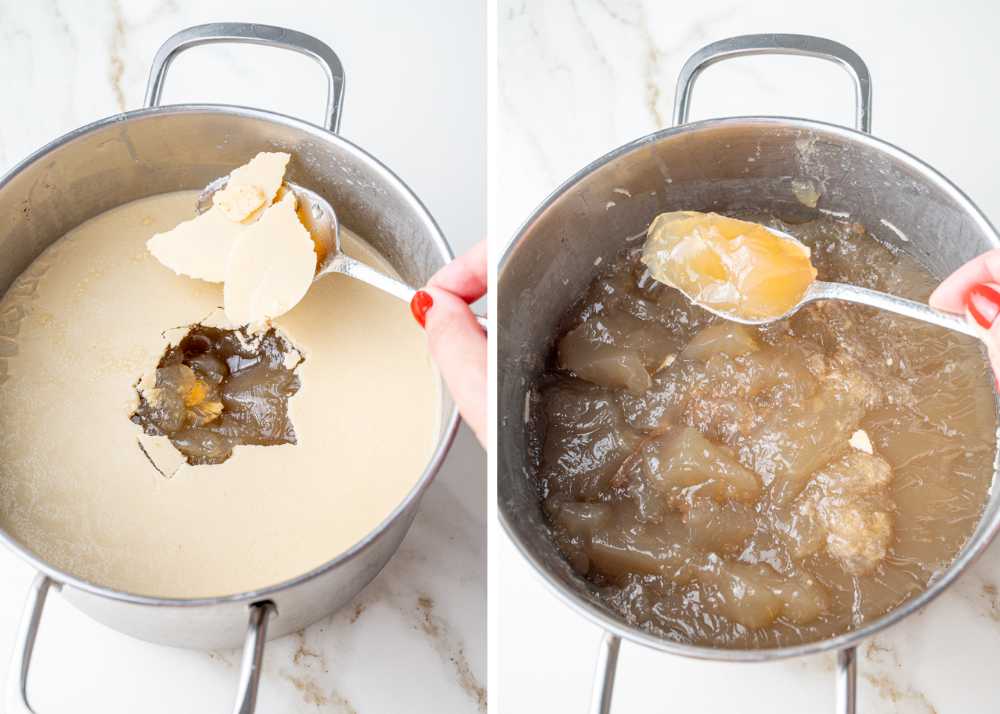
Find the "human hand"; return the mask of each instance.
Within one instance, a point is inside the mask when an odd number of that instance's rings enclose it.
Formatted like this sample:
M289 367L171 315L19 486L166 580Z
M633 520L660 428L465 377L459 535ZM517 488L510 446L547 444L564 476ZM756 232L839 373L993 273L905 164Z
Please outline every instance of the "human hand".
M983 338L987 346L990 361L1000 389L1000 318L1000 265L1000 249L995 249L980 255L959 268L939 285L928 299L931 307L947 312L966 315L983 329Z
M432 277L426 286L415 295L411 303L411 309L416 320L426 329L431 353L462 416L484 448L486 439L487 361L487 338L468 305L484 296L487 290L487 247L485 241L481 241L466 253L443 267Z

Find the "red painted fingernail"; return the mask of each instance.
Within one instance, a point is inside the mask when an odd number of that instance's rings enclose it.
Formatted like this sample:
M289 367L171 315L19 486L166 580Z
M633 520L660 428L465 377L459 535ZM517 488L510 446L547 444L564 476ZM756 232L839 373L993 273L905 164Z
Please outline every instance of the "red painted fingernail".
M987 329L991 327L1000 313L1000 293L990 285L981 284L974 287L970 292L967 298L966 303L969 312L974 319L982 328Z
M433 300L430 294L422 290L415 293L410 303L411 311L415 319L421 327L425 327L426 315L427 311L433 306Z

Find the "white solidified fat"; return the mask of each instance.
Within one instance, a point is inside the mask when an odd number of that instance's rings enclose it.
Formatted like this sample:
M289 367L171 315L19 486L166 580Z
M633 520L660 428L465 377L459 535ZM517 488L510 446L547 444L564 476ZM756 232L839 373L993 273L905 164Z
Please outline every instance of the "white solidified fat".
M248 226L246 232L235 244L229 256L224 285L224 305L227 316L236 324L247 324L265 321L280 316L299 303L309 289L315 273L316 256L312 239L297 217L295 195L287 193L280 201L266 210L256 222Z
M145 248L146 239L189 216L198 193L189 191L143 199L99 215L56 242L21 275L0 302L0 322L12 348L0 351L0 428L0 528L53 566L118 590L164 597L220 596L260 588L307 572L359 542L393 512L419 480L434 449L440 424L439 385L423 333L402 301L346 276L332 275L314 284L299 304L273 323L306 358L295 370L303 385L287 404L298 443L272 446L238 446L229 460L217 465L188 466L164 437L149 437L129 418L136 404L136 380L153 370L169 344L176 344L193 322L221 326L222 285L185 279L164 268ZM345 227L341 234L345 253L393 276L392 266Z
M864 430L856 430L849 439L849 444L854 448L869 454L873 454L873 446L869 436Z
M169 231L155 235L147 241L147 249L158 261L178 274L213 283L223 282L229 257L233 247L246 226L238 222L233 222L218 208L214 207L199 216L181 223Z
M147 248L161 263L178 274L211 282L224 282L225 311L230 321L237 325L264 323L287 312L305 296L316 269L315 243L296 213L296 198L291 192L281 192L283 177L290 155L282 152L261 152L245 165L231 172L225 187L214 194L212 207L201 215L179 224L172 230L154 235L147 243Z
M213 195L213 205L219 208L233 220L242 221L253 218L254 211L271 205L281 187L290 155L282 152L260 152L245 165L232 171L224 188Z

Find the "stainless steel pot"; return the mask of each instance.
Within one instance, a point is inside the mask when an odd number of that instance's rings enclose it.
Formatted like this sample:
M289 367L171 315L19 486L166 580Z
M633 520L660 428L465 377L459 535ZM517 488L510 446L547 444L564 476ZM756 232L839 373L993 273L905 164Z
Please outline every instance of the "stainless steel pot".
M510 538L547 585L566 604L605 630L596 676L591 712L609 712L619 643L622 639L673 654L704 659L747 662L777 659L837 650L837 711L854 712L856 678L855 649L861 641L918 610L946 589L989 543L1000 527L1000 495L993 491L977 529L947 571L923 592L884 616L846 634L822 641L766 650L719 649L672 642L632 627L595 599L592 585L572 572L550 538L534 488L525 423L526 394L542 371L562 317L596 275L595 265L618 254L624 237L640 234L658 212L686 209L727 211L750 207L768 210L801 209L789 185L793 178L809 179L821 186L823 209L850 214L851 218L879 230L879 236L916 259L940 278L975 256L1000 245L1000 237L982 214L959 189L921 160L870 135L871 80L865 63L851 49L826 39L795 35L749 35L720 41L702 48L687 61L679 77L674 110L674 126L618 148L584 168L554 191L519 230L502 257L498 273L498 504L500 519ZM854 81L857 108L855 130L793 117L738 117L686 123L694 80L705 67L728 57L765 53L806 55L835 62L846 68ZM618 205L611 211L604 208L611 199ZM622 188L632 197L623 201Z
M158 51L151 70L144 108L109 117L69 133L32 154L0 179L0 293L50 244L84 221L128 201L164 192L200 188L264 148L292 153L288 179L317 191L335 206L342 223L368 239L409 284L422 284L453 255L433 218L405 184L374 157L337 135L344 90L344 72L338 57L328 46L308 35L277 27L232 23L195 26L175 34ZM458 418L454 404L442 386L439 440L423 474L403 501L362 541L307 574L251 592L217 598L179 599L140 596L103 587L53 567L0 530L0 539L38 571L28 599L7 687L9 714L28 713L27 680L31 655L46 596L53 587L78 608L116 630L155 643L198 648L244 648L236 712L253 712L264 640L297 631L344 606L384 567L408 531L422 496L440 466L455 435ZM190 46L220 42L252 43L293 50L314 58L324 69L328 85L325 128L268 111L226 105L158 105L170 61Z

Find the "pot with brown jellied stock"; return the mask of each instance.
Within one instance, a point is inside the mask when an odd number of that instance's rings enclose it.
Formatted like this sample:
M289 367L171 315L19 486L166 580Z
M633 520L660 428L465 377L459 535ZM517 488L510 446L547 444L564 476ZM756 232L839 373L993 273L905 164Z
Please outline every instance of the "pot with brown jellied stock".
M867 67L858 55L839 43L810 36L769 34L735 37L710 44L694 54L683 67L678 83L673 126L622 146L586 166L555 190L520 228L503 255L498 271L498 509L505 531L529 563L561 601L604 630L591 709L596 713L609 712L619 644L622 639L676 655L731 662L764 661L830 651L838 652L837 691L838 712L854 712L856 676L855 649L862 640L912 614L943 592L990 542L1000 526L1000 495L992 491L976 528L952 561L925 589L883 615L836 637L767 649L716 647L678 642L633 625L599 601L598 586L576 573L557 548L542 510L536 480L527 395L544 372L567 315L601 270L622 251L624 238L642 236L653 217L666 211L697 210L722 212L801 213L802 206L789 184L794 177L812 178L823 185L823 210L864 225L888 225L888 248L908 254L939 280L981 252L1000 247L1000 237L980 211L958 188L926 163L870 134L871 85ZM752 116L686 122L694 81L704 68L723 59L752 54L794 54L830 60L845 68L853 79L857 103L854 129L797 118Z

